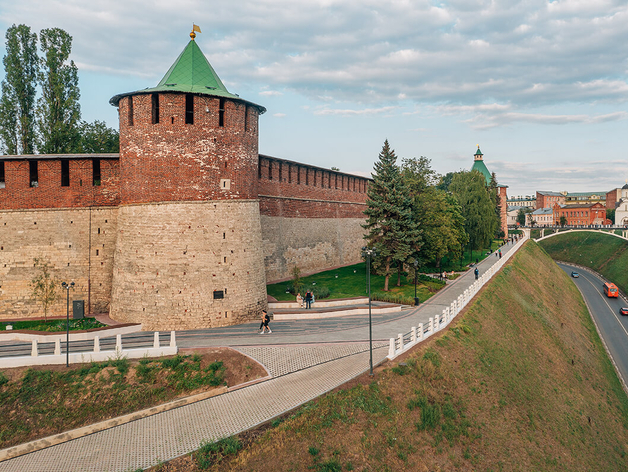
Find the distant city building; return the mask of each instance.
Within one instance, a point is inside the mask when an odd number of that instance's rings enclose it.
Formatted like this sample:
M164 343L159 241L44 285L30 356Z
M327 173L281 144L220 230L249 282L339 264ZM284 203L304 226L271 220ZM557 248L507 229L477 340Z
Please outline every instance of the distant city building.
M590 225L595 225L612 224L612 221L606 219L606 206L599 202L591 204L554 205L553 210L555 223L560 225L561 217L565 217L567 226Z
M525 196L510 197L507 201L508 208L513 207L525 207L536 208L536 197L527 195Z
M518 225L517 218L519 212L522 207L516 206L511 206L509 205L507 209L507 223L509 227L513 227Z
M526 215L526 225L531 226L554 226L554 212L552 208L540 208Z
M628 226L628 182L620 189L615 189L617 201L615 208L615 225Z
M565 196L565 205L603 203L605 206L606 196L607 192L568 192Z
M536 209L552 207L556 204L562 205L565 204L565 197L567 192L540 191L539 191L536 191Z

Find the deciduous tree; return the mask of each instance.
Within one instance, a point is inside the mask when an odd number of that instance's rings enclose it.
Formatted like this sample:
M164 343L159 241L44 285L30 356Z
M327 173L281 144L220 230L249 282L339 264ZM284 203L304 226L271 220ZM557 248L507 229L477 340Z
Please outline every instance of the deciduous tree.
M3 151L8 154L30 154L34 153L35 135L35 105L37 78L39 66L39 60L37 54L37 35L31 32L30 27L22 24L17 26L14 24L6 30L6 53L3 60L6 76L1 85L2 93L0 100L0 135L3 145Z
M80 144L78 152L87 153L115 153L119 152L119 135L118 131L112 128L108 128L104 122L96 120L92 123L82 122L80 126Z
M42 304L44 311L45 320L47 320L48 309L55 301L57 297L57 293L56 289L58 282L57 278L52 273L52 268L47 261L35 257L34 264L39 273L31 280L32 295L38 302Z
M42 89L42 96L39 101L38 110L38 125L40 141L39 151L43 153L61 153L76 152L80 146L80 134L79 130L80 112L78 78L78 69L72 60L68 61L72 46L72 37L62 29L57 28L43 29L40 34L41 50L43 54L39 79Z

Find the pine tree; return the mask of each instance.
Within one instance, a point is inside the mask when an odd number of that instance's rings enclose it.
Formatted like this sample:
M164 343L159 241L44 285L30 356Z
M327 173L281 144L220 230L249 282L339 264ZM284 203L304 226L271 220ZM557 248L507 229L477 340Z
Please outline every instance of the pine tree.
M9 154L30 154L34 153L35 133L35 104L37 77L39 66L39 60L37 54L37 37L28 26L22 24L17 26L13 25L6 31L6 53L3 59L6 76L1 85L2 93L0 100L0 137L3 143L3 151Z
M419 251L421 244L421 232L416 223L412 220L411 202L396 162L397 157L386 139L374 168L373 181L369 187L367 196L366 223L363 227L368 231L365 237L369 246L375 249L377 254L373 264L374 268L385 277L384 291L389 291L389 279L393 268L396 262L398 267L409 259L412 254Z
M62 29L56 28L42 30L40 34L41 49L44 56L41 60L42 69L39 75L39 79L42 89L42 96L39 102L38 113L38 125L40 137L40 144L39 151L43 153L61 153L76 152L80 145L80 138L79 125L81 115L79 102L80 94L78 83L78 70L73 61L66 63L71 53L72 37Z

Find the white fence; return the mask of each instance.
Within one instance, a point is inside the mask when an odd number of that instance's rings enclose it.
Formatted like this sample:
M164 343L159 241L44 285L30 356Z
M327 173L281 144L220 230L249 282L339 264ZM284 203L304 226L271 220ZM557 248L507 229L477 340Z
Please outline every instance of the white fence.
M69 358L69 363L84 363L102 361L119 358L127 358L131 359L136 358L165 356L177 354L178 350L176 343L175 331L171 331L170 336L170 343L161 347L159 336L159 332L154 332L154 337L153 346L148 348L140 348L124 349L122 343L122 338L121 334L116 334L116 344L114 350L100 350L100 337L96 335L93 339L93 350L89 351L74 352L70 351ZM26 356L4 357L0 358L0 368L8 368L37 365L66 364L67 353L61 353L61 341L58 337L55 341L54 353L51 355L39 355L39 348L37 340L32 340L31 347L31 356Z
M499 261L494 264L483 274L448 307L443 310L441 314L433 318L429 318L429 322L425 325L420 322L418 327L412 327L409 333L405 335L400 332L397 338L390 338L389 354L387 358L392 360L398 356L447 326L466 306L480 290L503 266L519 249L528 238L527 232Z

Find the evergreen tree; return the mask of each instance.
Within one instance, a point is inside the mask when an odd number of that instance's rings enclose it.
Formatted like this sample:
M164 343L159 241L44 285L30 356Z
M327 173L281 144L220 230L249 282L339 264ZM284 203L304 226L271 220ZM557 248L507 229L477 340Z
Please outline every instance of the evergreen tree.
M40 142L39 151L43 153L67 153L76 152L80 146L80 134L79 130L80 114L78 75L77 68L73 61L67 62L71 52L72 38L67 32L59 28L43 29L40 34L40 40L43 57L41 61L42 70L39 75L39 79L42 89L42 96L39 102L38 113L38 122Z
M397 158L386 139L379 157L374 167L373 182L369 185L367 197L366 222L363 226L367 231L365 237L369 246L375 249L377 254L373 264L376 271L385 276L384 292L389 290L389 279L393 268L396 262L399 268L413 254L418 252L422 243L420 230L412 218L411 203L399 169L396 163Z
M497 221L497 224L495 236L498 238L502 238L506 236L501 229L501 202L499 196L499 186L496 179L496 175L493 171L488 187L489 195L494 204Z
M491 193L486 185L486 180L480 172L476 171L467 172L462 170L454 175L451 182L450 189L460 205L465 222L465 230L469 237L472 249L488 248L498 226L498 221L495 212L495 204L490 195Z
M13 25L6 31L6 53L3 59L6 76L1 85L2 93L0 100L0 137L3 143L3 151L9 154L30 154L34 153L35 131L35 104L37 77L39 64L37 53L37 37L28 26L22 24L17 26Z

